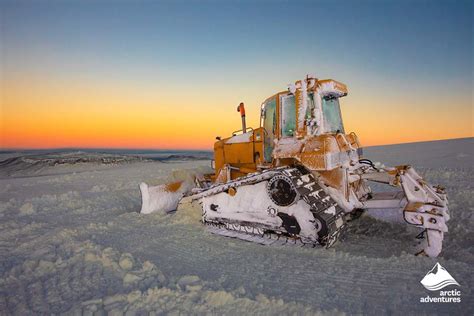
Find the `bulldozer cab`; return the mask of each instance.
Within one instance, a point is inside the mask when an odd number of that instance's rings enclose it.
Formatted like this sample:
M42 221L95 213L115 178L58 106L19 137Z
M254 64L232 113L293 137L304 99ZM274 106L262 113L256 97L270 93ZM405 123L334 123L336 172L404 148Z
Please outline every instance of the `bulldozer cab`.
M262 104L261 113L261 126L264 130L264 162L271 162L275 139L288 138L297 136L298 121L297 118L298 107L295 94L283 92L269 98ZM315 117L316 102L320 102L321 114L321 118L318 131L315 135L344 133L344 129L339 101L339 97L333 94L321 95L309 91L306 96L306 108L303 124L305 128ZM305 129L303 133L309 133Z
M261 107L260 127L255 129L247 128L245 122L245 112L242 102L238 108L242 118L242 130L233 132L231 137L223 139L219 138L214 145L215 171L214 180L224 182L271 166L276 158L281 164L281 159L296 159L301 162L312 161L313 169L324 170L338 166L341 160L332 157L340 151L335 147L337 142L342 141L341 150L346 151L350 149L352 143L356 143L355 135L348 141L345 136L341 136L344 132L339 105L339 98L347 94L347 89L344 84L330 79L324 80L316 80L312 77L295 83L296 88L277 93L264 101ZM342 140L336 141L336 135ZM321 148L317 153L314 148ZM311 150L302 150L305 148L311 148ZM320 147L321 141L325 145Z

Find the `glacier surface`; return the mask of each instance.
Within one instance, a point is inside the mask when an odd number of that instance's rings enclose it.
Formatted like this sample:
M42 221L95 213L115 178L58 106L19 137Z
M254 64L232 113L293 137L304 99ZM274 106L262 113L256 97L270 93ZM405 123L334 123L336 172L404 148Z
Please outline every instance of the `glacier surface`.
M431 183L446 186L449 198L452 218L448 223L449 231L445 236L444 249L439 258L416 257L411 253L418 231L400 221L400 215L374 211L353 222L340 242L330 249L266 246L210 234L200 223L200 205L184 205L174 214L139 214L140 202L139 183L159 184L183 179L188 173L209 171L209 160L169 161L165 163L146 159L87 153L57 154L53 157L18 156L13 153L0 153L0 314L96 314L111 313L144 314L148 313L223 314L473 314L474 301L472 295L474 264L474 220L473 183L474 139L464 139L366 148L363 156L388 165L410 163ZM439 294L425 290L420 281L437 261L458 281L462 295L462 303L420 303L420 298Z

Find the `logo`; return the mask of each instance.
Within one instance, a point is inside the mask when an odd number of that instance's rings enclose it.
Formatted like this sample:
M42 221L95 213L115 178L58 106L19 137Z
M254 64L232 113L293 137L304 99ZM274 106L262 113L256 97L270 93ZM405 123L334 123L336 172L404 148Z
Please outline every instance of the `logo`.
M434 291L440 290L447 286L451 285L455 285L460 286L458 282L451 276L447 270L438 263L425 275L425 276L420 282L427 290Z
M427 290L432 291L438 291L450 285L460 286L460 284L451 276L447 270L438 263L436 263L434 267L430 270L420 282ZM420 300L421 303L461 303L461 291L457 289L452 289L454 290L440 291L438 297L427 295L427 297L421 297Z

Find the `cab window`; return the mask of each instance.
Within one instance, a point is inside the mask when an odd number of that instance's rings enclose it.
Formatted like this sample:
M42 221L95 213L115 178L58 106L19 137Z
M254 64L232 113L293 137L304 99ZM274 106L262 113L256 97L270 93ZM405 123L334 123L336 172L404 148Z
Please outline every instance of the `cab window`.
M324 97L322 100L322 105L324 121L324 128L326 133L344 133L344 129L342 121L341 113L340 109L339 100L338 98L330 97Z
M293 136L296 128L296 115L295 96L293 95L282 96L281 103L281 115L282 113L281 122L281 133L282 137L289 137Z
M262 113L263 115L263 128L265 129L264 142L264 160L267 162L271 162L272 158L272 154L274 143L276 123L276 98L269 99L264 105L264 109Z

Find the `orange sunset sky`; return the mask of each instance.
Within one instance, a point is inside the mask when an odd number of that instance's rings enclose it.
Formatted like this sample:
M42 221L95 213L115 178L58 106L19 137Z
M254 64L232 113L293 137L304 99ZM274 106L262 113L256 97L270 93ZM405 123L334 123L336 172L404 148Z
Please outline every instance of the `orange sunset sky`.
M240 129L240 118L235 109L240 102L245 102L248 126L258 127L260 103L269 96L286 89L287 85L311 73L320 78L332 78L348 84L349 94L341 103L346 132L355 131L364 146L466 137L473 137L472 10L450 6L444 2L437 6L422 2L408 8L389 2L379 6L340 2L323 6L306 3L309 9L296 13L288 9L289 3L277 3L269 9L264 2L245 2L217 5L212 2L191 6L170 3L72 2L1 2L0 149L29 148L113 148L211 149L216 136L228 136L232 131ZM328 14L332 4L340 9L337 16ZM404 24L396 22L403 16ZM274 16L285 17L275 21ZM313 25L325 25L318 29Z

